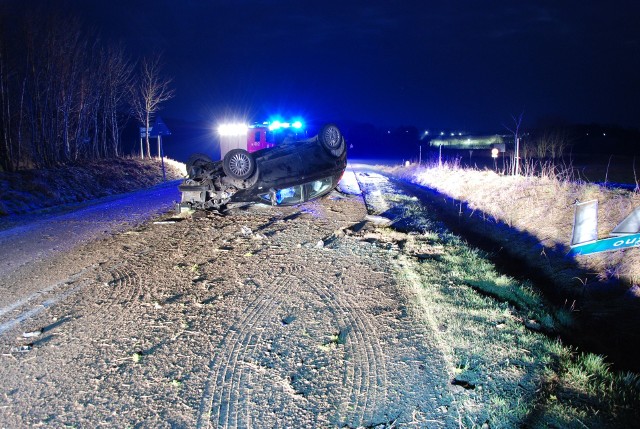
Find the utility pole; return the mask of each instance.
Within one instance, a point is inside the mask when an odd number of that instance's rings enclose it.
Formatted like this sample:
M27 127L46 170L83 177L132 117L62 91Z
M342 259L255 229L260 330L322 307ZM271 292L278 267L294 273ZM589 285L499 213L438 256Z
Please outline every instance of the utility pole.
M166 176L164 160L163 148L162 143L161 136L162 135L158 134L158 144L159 154L161 158L162 171L163 175L163 181L166 182Z

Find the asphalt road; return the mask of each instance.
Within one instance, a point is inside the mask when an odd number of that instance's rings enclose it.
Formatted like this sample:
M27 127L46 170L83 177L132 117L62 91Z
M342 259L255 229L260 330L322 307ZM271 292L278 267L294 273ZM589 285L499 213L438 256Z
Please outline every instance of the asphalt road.
M147 189L121 195L107 197L84 204L63 207L25 216L10 216L0 220L0 289L3 293L0 299L0 306L5 306L7 298L25 298L8 292L6 286L10 279L18 278L31 271L32 264L42 264L59 252L68 251L82 244L113 232L121 231L142 223L171 209L179 199L178 181L173 181ZM42 281L47 284L58 280L50 278ZM25 289L32 292L35 287L30 287Z

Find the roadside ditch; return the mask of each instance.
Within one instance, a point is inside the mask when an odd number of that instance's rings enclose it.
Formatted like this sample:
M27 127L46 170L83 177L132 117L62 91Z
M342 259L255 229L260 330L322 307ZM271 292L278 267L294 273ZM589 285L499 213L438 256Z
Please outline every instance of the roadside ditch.
M618 369L640 372L640 364L632 352L640 340L640 332L636 328L640 322L640 302L634 294L635 288L614 277L603 279L594 272L580 266L566 254L569 249L562 246L544 246L537 237L511 227L462 201L443 194L433 189L410 182L393 174L386 174L400 188L430 204L447 228L455 234L463 236L468 243L486 252L488 257L505 273L517 279L529 279L558 310L571 313L570 323L558 327L558 334L567 342L582 350L602 355Z

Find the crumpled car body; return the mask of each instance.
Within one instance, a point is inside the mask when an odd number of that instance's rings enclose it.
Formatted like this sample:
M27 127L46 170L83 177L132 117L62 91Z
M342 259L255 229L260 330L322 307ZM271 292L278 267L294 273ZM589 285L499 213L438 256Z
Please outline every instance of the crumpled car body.
M274 205L295 205L326 195L336 187L347 165L346 145L344 138L338 128L331 123L322 127L316 136L304 140L286 141L274 147L262 149L251 153L242 149L232 149L219 161L211 161L206 155L198 154L193 155L187 164L188 176L179 187L181 197L180 208L222 210L232 203L262 203Z

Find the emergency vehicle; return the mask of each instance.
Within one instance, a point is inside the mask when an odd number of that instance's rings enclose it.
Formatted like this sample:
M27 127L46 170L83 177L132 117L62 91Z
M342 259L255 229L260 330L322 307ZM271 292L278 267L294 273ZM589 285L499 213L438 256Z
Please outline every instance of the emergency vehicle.
M274 147L275 145L288 139L295 140L302 138L307 135L303 122L298 120L291 122L282 122L277 121L269 122L256 123L249 125L241 123L229 123L221 124L218 128L218 132L220 140L220 159L223 159L228 152L234 149L243 149L251 153L262 149Z

